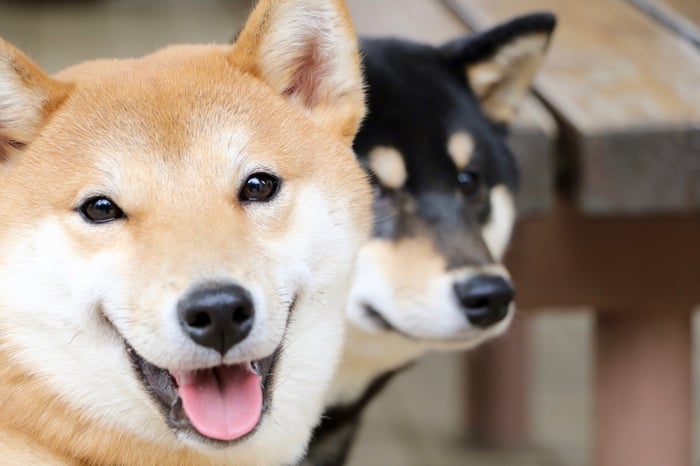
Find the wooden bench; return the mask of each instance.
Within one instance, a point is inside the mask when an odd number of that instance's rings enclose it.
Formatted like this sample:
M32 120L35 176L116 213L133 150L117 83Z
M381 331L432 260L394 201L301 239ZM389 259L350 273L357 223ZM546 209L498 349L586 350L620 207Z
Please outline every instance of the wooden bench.
M556 119L555 128L536 103L528 103L517 123L513 141L523 167L524 190L519 201L521 217L507 262L517 284L519 307L532 311L586 305L596 308L595 343L595 432L594 461L596 465L688 465L691 461L691 403L690 320L692 308L700 303L700 52L672 20L685 17L684 30L700 21L698 0L644 0L661 7L665 22L636 3L611 0L488 0L437 0L416 2L349 0L360 33L392 34L439 43L466 31L465 24L477 31L520 13L542 10L554 11L560 20L545 67L536 82L536 92ZM501 343L484 347L472 365L471 425L484 443L517 447L528 441L526 328L517 326ZM553 160L547 149L556 147Z
M558 14L560 23L547 64L535 88L557 117L560 130L558 161L561 183L554 212L545 218L521 221L508 263L519 285L519 305L532 309L548 306L593 305L597 310L595 372L595 465L686 465L691 463L691 405L690 312L700 301L700 215L700 58L697 48L629 3L610 1L543 0L472 2L465 0L451 0L449 5L475 28L485 27L504 17L534 9L549 9Z

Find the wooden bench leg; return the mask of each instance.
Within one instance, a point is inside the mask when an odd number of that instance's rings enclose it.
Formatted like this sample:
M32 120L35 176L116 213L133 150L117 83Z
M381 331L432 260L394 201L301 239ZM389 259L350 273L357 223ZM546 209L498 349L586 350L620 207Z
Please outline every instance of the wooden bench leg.
M668 309L662 314L635 312L605 312L597 314L596 337L595 466L633 465L638 466L688 466L691 462L691 325L690 313Z
M529 445L530 409L528 338L527 319L522 313L518 313L507 334L467 354L467 382L465 416L469 438L479 446L496 448L521 448Z

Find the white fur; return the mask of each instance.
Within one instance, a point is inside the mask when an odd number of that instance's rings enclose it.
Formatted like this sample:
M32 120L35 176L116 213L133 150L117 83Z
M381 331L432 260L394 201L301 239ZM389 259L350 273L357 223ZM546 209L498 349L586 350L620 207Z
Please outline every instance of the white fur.
M514 200L512 195L508 188L502 185L497 185L492 188L490 192L491 216L487 222L482 228L482 233L490 252L495 260L500 261L503 257L510 240L515 219L515 209Z
M331 388L327 394L326 401L327 406L347 404L356 401L377 376L391 370L394 370L416 359L429 350L430 344L424 341L410 340L396 333L371 331L359 328L351 323L347 329L346 342L350 345L346 345L339 369L333 380Z
M105 279L112 281L114 293L118 294L123 284L106 272L112 259L109 254L86 260L74 254L74 247L57 222L48 219L33 230L18 231L13 241L14 246L6 249L0 269L0 330L4 337L4 351L13 355L16 364L44 378L76 408L92 407L94 415L134 432L139 430L152 439L164 439L167 435L166 426L156 417L157 411L135 378L110 377L106 374L130 374L132 370L121 341L102 326L95 308L96 299L103 297L100 283Z

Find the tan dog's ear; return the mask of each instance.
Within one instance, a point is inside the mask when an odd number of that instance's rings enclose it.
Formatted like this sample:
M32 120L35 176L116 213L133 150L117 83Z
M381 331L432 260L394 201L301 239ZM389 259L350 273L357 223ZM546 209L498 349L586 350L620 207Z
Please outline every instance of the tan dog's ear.
M69 86L52 79L36 66L22 53L0 38L0 162L4 161L14 152L18 151L30 143L49 116L67 95Z
M317 124L330 133L337 134L349 144L352 140L364 114L364 97L358 44L347 7L341 0L260 0L234 45L233 60L235 64L263 81L294 104L302 108Z
M548 13L535 13L516 18L474 35L453 41L443 46L443 53L457 68L466 72L466 78L475 95L480 101L485 114L493 121L506 124L512 120L519 106L526 97L536 73L541 65L556 23L555 17Z

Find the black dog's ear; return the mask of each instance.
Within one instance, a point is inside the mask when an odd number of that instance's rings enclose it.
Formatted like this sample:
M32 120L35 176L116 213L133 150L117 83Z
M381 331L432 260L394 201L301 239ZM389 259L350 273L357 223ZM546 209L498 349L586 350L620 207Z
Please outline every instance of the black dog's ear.
M466 78L475 95L480 99L483 110L489 118L498 123L509 123L515 114L519 105L524 99L541 64L556 22L555 17L549 13L537 13L519 17L482 32L447 43L441 49L449 61L466 74Z

